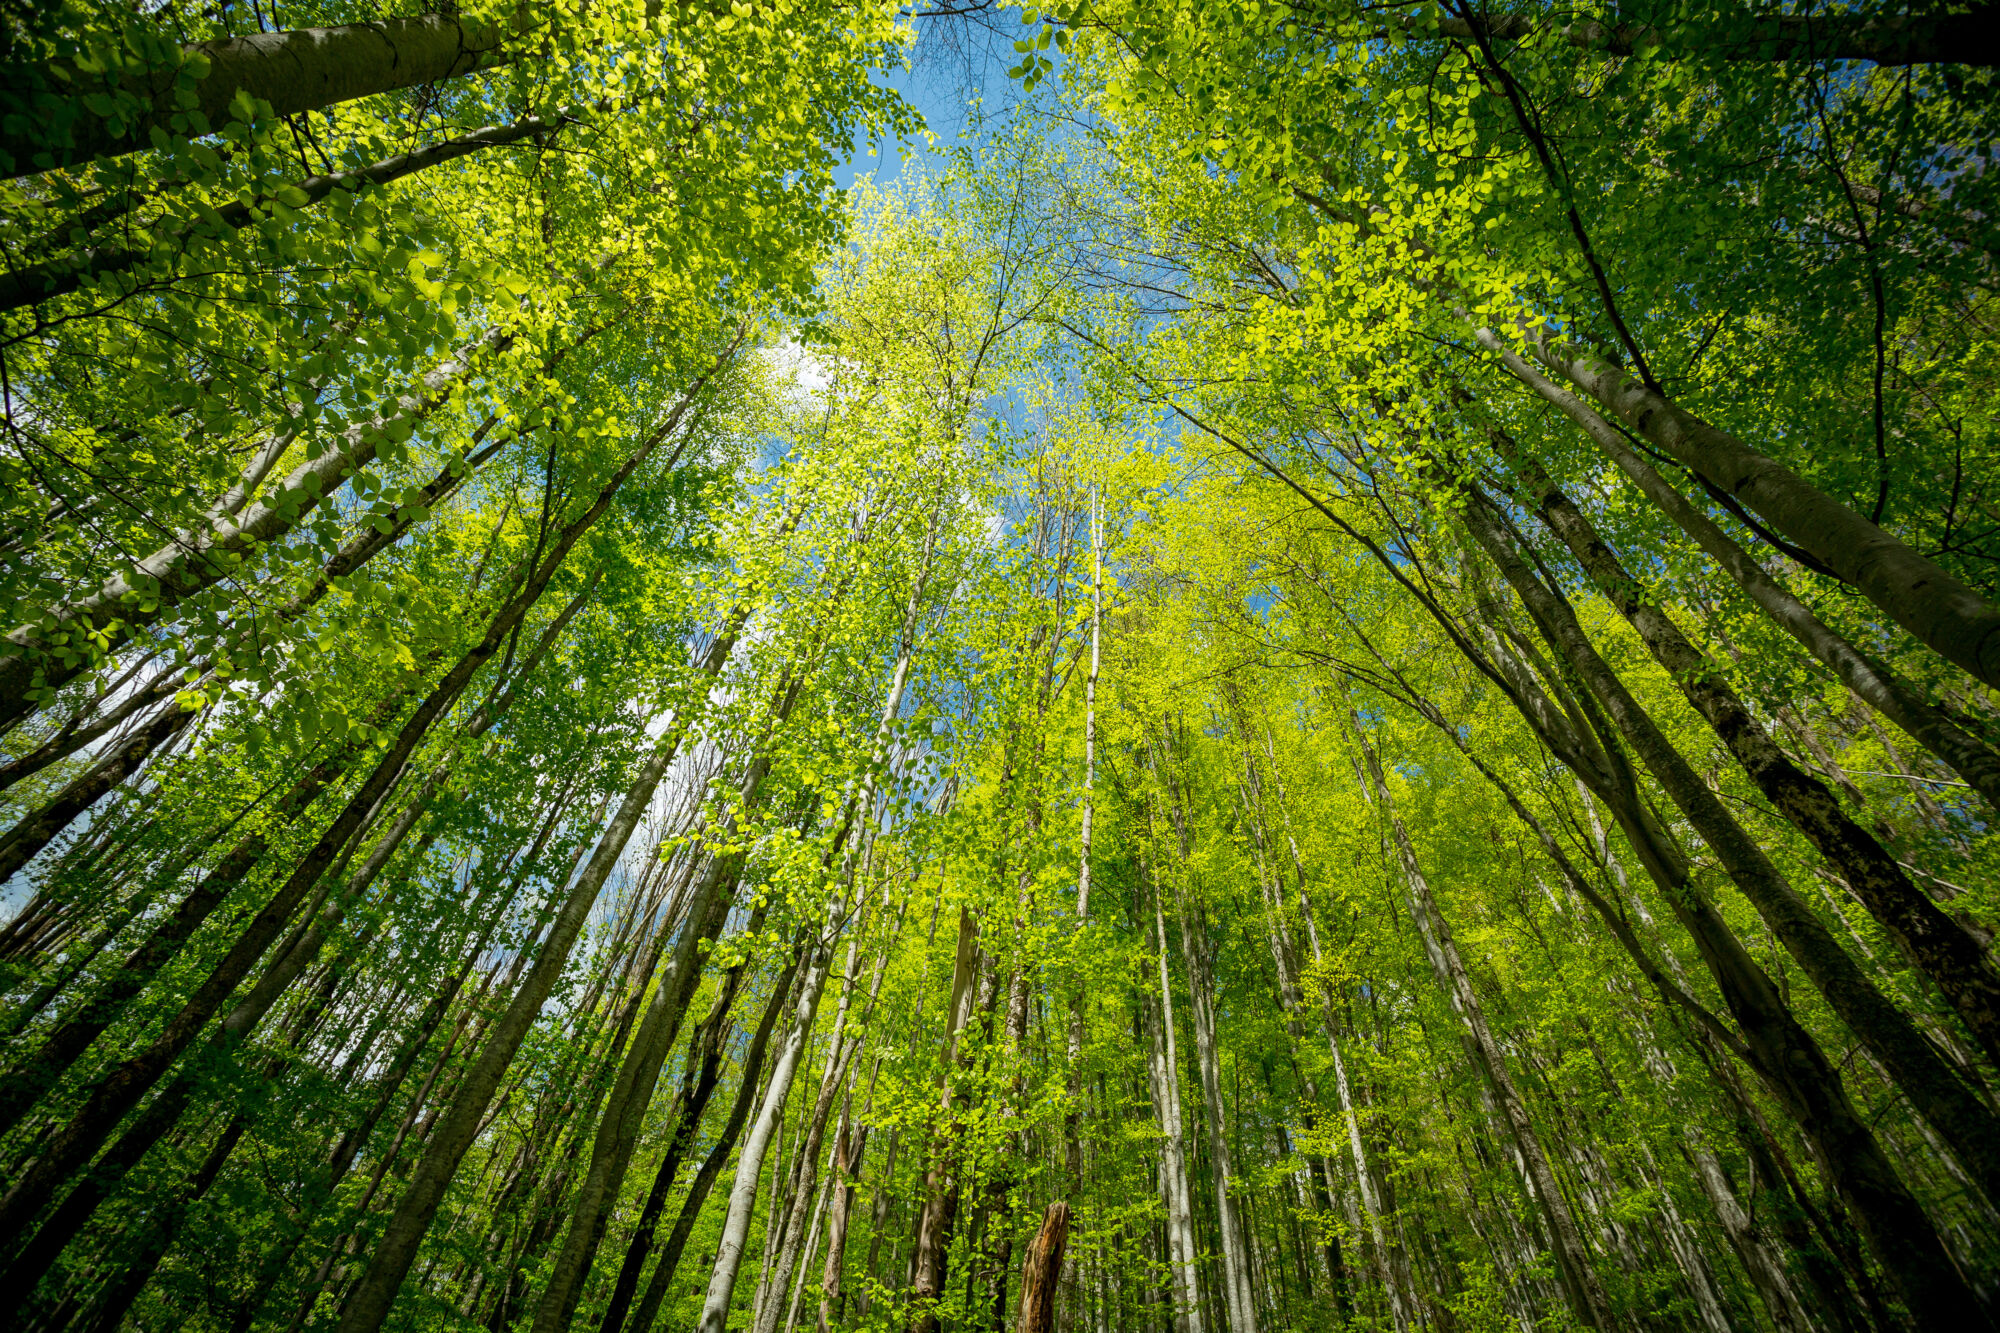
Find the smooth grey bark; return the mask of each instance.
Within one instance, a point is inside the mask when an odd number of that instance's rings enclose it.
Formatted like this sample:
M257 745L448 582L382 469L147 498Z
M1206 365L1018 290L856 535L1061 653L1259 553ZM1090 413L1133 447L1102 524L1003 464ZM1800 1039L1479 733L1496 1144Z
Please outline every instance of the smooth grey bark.
M763 1064L773 1030L784 1011L800 959L794 955L775 984L759 1026L746 1053L738 1093L725 1124L691 1184L674 1227L630 1321L630 1333L648 1333L678 1268L680 1257L714 1183L729 1160L752 1108L757 1104Z
M367 1269L353 1289L339 1325L342 1333L373 1333L385 1319L450 1182L520 1044L562 972L601 887L617 863L690 728L693 717L684 713L664 732L645 761L552 924L533 967L466 1074L398 1203ZM593 505L567 527L543 563L553 571L581 535L609 505L626 479L674 432L706 383L732 359L744 336L741 330L601 489ZM734 634L719 635L694 674L698 682L713 680L735 645Z
M1726 1044L1751 1066L1807 1139L1835 1188L1909 1304L1947 1326L1986 1327L1990 1322L1951 1263L1930 1219L1905 1186L1849 1098L1838 1073L1811 1035L1802 1028L1774 984L1693 881L1690 864L1637 794L1635 777L1613 733L1624 735L1651 765L1656 760L1673 780L1669 788L1697 803L1703 798L1686 788L1699 782L1591 646L1566 603L1542 590L1522 568L1527 596L1555 618L1537 625L1560 654L1593 683L1587 724L1580 700L1574 713L1555 708L1531 674L1488 624L1481 627L1492 654L1474 644L1461 624L1386 551L1268 457L1178 407L1180 414L1286 486L1365 551L1428 612L1467 661L1491 680L1558 759L1603 799L1694 941L1744 1035ZM1344 221L1352 220L1330 205L1296 189L1312 205Z
M1606 361L1566 354L1541 338L1529 344L1537 358L1589 395L1601 409L1741 503L1849 583L1918 640L1986 684L2000 689L2000 610L1941 567L1850 508L1826 495L1786 466L1670 400Z
M819 1159L826 1129L836 1097L846 1085L862 1038L846 1033L855 975L856 947L851 940L841 996L830 1037L825 1070L819 1092L801 1132L796 1169L790 1184L788 1209L774 1198L773 1208L784 1213L775 1262L770 1265L764 1303L755 1313L751 1327L754 1333L771 1333L782 1326L788 1328L794 1314L800 1288L793 1281L795 1273L803 1283L810 1227L816 1228L818 1210L824 1206L826 1196L819 1186ZM808 1224L807 1210L814 1212L814 1219ZM878 985L884 968L877 966Z
M729 1035L729 1019L749 962L747 958L726 970L710 1009L691 1034L681 1088L669 1117L672 1130L599 1323L602 1333L619 1333L630 1311L646 1261L651 1255L659 1220L720 1078ZM762 927L762 912L753 912L746 928L753 933Z
M1393 1219L1387 1219L1388 1182L1381 1176L1378 1158L1364 1144L1357 1104L1347 1072L1338 1024L1330 997L1322 1007L1321 1019L1334 1069L1336 1096L1366 1224L1371 1266L1384 1292L1395 1331L1403 1333L1421 1319L1407 1255ZM1264 746L1295 884L1297 908L1315 964L1324 964L1325 957L1307 884L1306 866L1299 850L1271 733L1265 726ZM1269 891L1274 954L1287 1003L1295 1013L1303 1013L1303 994L1297 983L1298 970L1291 960L1292 940L1284 918L1284 877L1274 867ZM1245 748L1245 768L1249 794L1257 807L1259 838L1264 836L1266 797L1253 755ZM1248 732L1248 718L1239 718L1239 725Z
M279 483L275 492L235 515L216 514L203 529L182 531L124 573L113 575L95 592L49 610L52 623L73 634L108 630L107 653L126 641L134 628L156 621L184 600L235 572L237 559L291 530L374 458L391 432L405 433L447 402L481 358L505 352L512 344L513 334L497 324L422 377L418 387L398 397L394 412L351 426L317 458L301 463ZM44 698L86 669L87 655L66 661L52 651L44 624L28 623L9 631L0 650L0 726L9 725L40 707L36 692Z
M1149 1067L1155 1112L1162 1135L1160 1166L1161 1187L1166 1207L1166 1227L1177 1318L1182 1333L1203 1333L1203 1309L1198 1280L1199 1247L1194 1229L1193 1202L1186 1159L1184 1110L1182 1105L1175 1024L1168 964L1169 948L1160 896L1162 891L1155 863L1151 868L1159 992L1154 1003L1148 1005Z
M1591 645L1566 598L1540 581L1527 565L1500 513L1476 489L1464 512L1471 533L1530 610L1546 639L1575 667L1672 800L1839 1016L1882 1062L1915 1107L1975 1175L1988 1182L1999 1165L2000 1121L1904 1013L1882 993L1805 903L1759 845L1729 813Z
M701 954L725 922L742 862L741 853L712 858L689 907L686 922L602 1109L585 1173L570 1204L570 1221L535 1315L535 1333L566 1328L609 1220L609 1211L619 1192L664 1060L672 1048L701 975ZM738 797L742 810L753 808L771 765L767 750L753 757ZM799 692L787 690L770 725L780 726Z
M531 969L461 1081L384 1230L368 1268L354 1288L340 1321L341 1333L373 1333L386 1318L445 1191L485 1117L486 1111L520 1044L558 980L602 886L651 804L653 793L676 754L683 730L674 726L641 765L620 806L559 911Z
M1886 665L1876 662L1815 616L1790 590L1641 458L1617 429L1571 391L1555 383L1487 328L1480 328L1475 335L1480 344L1495 353L1514 376L1578 425L1595 445L1774 622L1869 705L1912 737L1975 789L1994 810L2000 810L2000 754L1966 730Z
M105 276L135 268L162 254L186 249L194 241L218 239L258 221L257 210L268 211L276 197L265 195L252 204L236 200L215 207L199 224L159 227L153 245L106 243L35 263L0 276L0 313L65 295ZM523 142L574 123L573 117L528 115L506 124L488 125L408 153L395 154L353 171L311 176L286 187L304 196L303 202L288 193L289 207L311 206L338 190L354 192L388 183L484 149Z
M427 511L456 489L507 442L504 438L485 445L459 463L447 463L421 491L414 504L405 506L384 531L366 523L329 559L314 583L274 610L267 619L277 622L293 621L317 604L330 588L331 580L349 575L402 536L415 522L418 513ZM36 748L0 768L0 791L103 737L139 711L178 691L184 679L182 671L169 667L108 712L85 725L86 709ZM241 503L233 511L223 506L223 512L240 512ZM212 659L195 667L212 667Z
M1580 1230L1500 1048L1487 1023L1483 1005L1460 956L1454 938L1423 873L1413 845L1393 801L1378 756L1358 719L1350 717L1374 800L1385 815L1409 900L1411 917L1435 975L1464 1024L1475 1066L1499 1107L1515 1147L1525 1181L1549 1229L1561 1282L1575 1318L1590 1327L1606 1331L1620 1327L1584 1243Z
M1892 854L1847 815L1831 792L1791 762L1662 607L1653 604L1587 518L1539 466L1508 444L1503 447L1537 502L1542 520L1564 543L1597 586L1634 628L1656 661L1668 671L1762 793L1827 858L1872 915L1937 987L1991 1060L2000 1063L2000 981L1982 945L1914 885ZM1968 1163L1990 1198L2000 1196L2000 1155L1987 1164L1977 1151ZM1975 1147L2000 1139L2000 1118L1975 1140Z
M848 1036L846 1027L854 988L858 941L850 941L843 986L818 1097L805 1127L799 1153L799 1169L792 1188L792 1205L779 1238L780 1246L767 1301L752 1324L756 1333L774 1333L782 1313L788 1326L792 1308L784 1300L795 1267L799 1264L804 1209L815 1190L820 1149L834 1097L846 1081L863 1036ZM846 846L836 903L844 902L857 892L857 860L850 841L857 821L874 821L877 783L909 681L919 621L928 585L936 529L935 512L926 539L922 565L906 602L899 633L900 650L871 744L865 775L848 796L835 848ZM886 973L889 945L886 941L874 967L870 991L859 1025L865 1029L877 1003ZM872 830L863 833L868 858L873 858Z
M503 24L476 27L447 12L285 32L262 32L183 47L152 69L127 78L85 73L65 64L59 68L13 65L0 77L24 125L0 132L0 167L9 179L146 147L152 129L194 134L229 123L238 92L266 103L280 117L321 109L355 98L399 90L492 67L507 58L506 41L528 29L534 10L524 6ZM122 132L81 105L88 93L108 93L126 104L121 109ZM188 114L206 123L174 128L181 86L191 89L196 103Z
M721 885L733 885L745 855L739 852L715 860L689 915L690 928L682 938L619 1075L594 1141L590 1165L572 1205L571 1225L537 1311L533 1333L558 1333L570 1320L627 1169L660 1068L673 1045L700 972L698 951L721 927L728 905ZM905 612L902 650L871 752L869 775L849 798L839 841L844 841L853 827L857 807L872 812L875 776L908 681L914 624L926 583L920 576ZM760 747L739 794L737 809L752 809L771 764L768 749ZM782 726L800 695L802 680L792 679L782 688L764 740ZM748 602L737 612L727 636L733 642L748 614ZM851 885L853 862L849 857L846 878Z
M1092 872L1095 761L1096 757L1096 693L1100 670L1102 604L1101 499L1093 488L1091 521L1092 557L1090 662L1085 682L1084 727L1085 766L1080 801L1079 859L1075 932L1079 937L1088 925ZM1080 1191L1084 1180L1079 1117L1082 1093L1080 1068L1084 1033L1084 1001L1080 984L1071 995L1071 1011L1066 1043L1067 1066L1070 1072L1070 1102L1064 1113L1065 1164L1072 1193Z
M1203 1121L1207 1138L1223 1264L1224 1294L1231 1333L1256 1333L1257 1309L1249 1269L1250 1261L1242 1219L1230 1188L1236 1176L1233 1153L1228 1141L1214 1018L1214 984L1205 925L1199 920L1200 906L1190 906L1183 897L1177 914L1189 987L1197 1069L1203 1096ZM1172 817L1182 864L1191 856L1179 788L1171 788Z
M831 943L820 938L807 941L805 971L801 979L790 1031L772 1071L771 1079L740 1153L713 1268L697 1325L698 1333L727 1333L728 1317L758 1192L762 1167L810 1036L824 984L830 971Z
M1977 1329L1987 1319L1944 1251L1935 1228L1854 1108L1836 1071L1717 912L1694 887L1686 860L1638 799L1621 751L1607 734L1601 746L1585 742L1489 626L1493 656L1477 658L1557 755L1602 797L1701 950L1743 1032L1731 1047L1752 1064L1811 1142L1907 1302L1923 1315ZM1720 805L1588 641L1567 602L1532 576L1504 532L1477 521L1485 511L1476 503L1467 510L1475 536L1534 614L1543 637L1577 672L1612 725L1633 747L1771 926L1859 1035L1871 1036L1911 1065L1939 1058L1920 1043L1907 1018L1879 995ZM1941 1092L1913 1077L1912 1097ZM1909 1032L1909 1041L1896 1042L1897 1029ZM1581 716L1583 700L1569 701Z

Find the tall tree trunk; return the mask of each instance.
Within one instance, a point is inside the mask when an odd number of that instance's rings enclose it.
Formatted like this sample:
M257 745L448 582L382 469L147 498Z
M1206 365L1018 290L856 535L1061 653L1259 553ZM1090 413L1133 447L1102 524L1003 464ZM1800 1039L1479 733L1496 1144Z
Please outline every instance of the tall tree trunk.
M1586 517L1540 467L1505 441L1546 522L1610 599L1773 805L1826 856L1877 920L1939 988L1991 1061L2000 1066L2000 978L1979 944L1912 883L1894 857L1843 811L1832 793L1787 758L1706 659L1659 606L1651 602ZM1990 1200L2000 1200L2000 1116L1985 1125L1968 1124L1977 1134L1965 1147L1975 1155L1963 1163Z
M564 901L528 975L468 1071L402 1195L366 1271L351 1296L340 1320L341 1333L373 1333L385 1318L449 1184L519 1046L561 974L604 881L621 858L633 832L650 807L657 786L674 759L693 719L682 715L668 728L640 768L586 866ZM713 680L734 646L733 632L716 637L696 677Z
M120 1063L94 1085L83 1106L0 1201L0 1216L17 1227L33 1215L65 1176L83 1166L136 1103L171 1066L274 943L302 901L386 797L433 724L453 706L471 680L534 605L576 541L608 505L618 485L668 432L692 398L684 396L664 426L646 441L589 508L563 530L544 560L492 618L484 635L429 692L330 825L155 1040L141 1052ZM325 932L303 927L246 997L230 1011L211 1043L217 1058L227 1060L316 954ZM192 1071L185 1071L174 1087L154 1102L124 1142L121 1171L129 1169L178 1115L192 1089ZM474 723L482 729L497 715L489 708ZM386 851L372 866L369 877L388 859ZM366 888L365 880L349 887L354 894Z
M961 907L954 970L939 1076L940 1118L924 1180L924 1193L912 1255L906 1326L908 1333L937 1333L941 1323L936 1308L948 1276L947 1262L960 1199L960 1155L964 1128L957 1119L951 1074L961 1059L962 1035L970 1019L980 976L992 964L982 956L976 925L969 909Z
M1979 792L1993 809L2000 810L2000 754L1928 701L1919 689L1861 651L1821 621L1729 535L1677 491L1629 445L1621 433L1573 393L1551 381L1488 330L1480 330L1479 341L1498 355L1515 376L1577 423L1597 446L1652 502L1725 571L1750 600L1869 705L1922 744Z
M1961 581L1845 505L1829 497L1782 464L1694 414L1605 361L1566 353L1539 339L1530 348L1547 365L1582 390L1614 418L1742 504L1858 590L1912 636L1989 686L2000 689L2000 611Z
M680 1257L717 1177L728 1163L753 1106L757 1104L763 1063L772 1031L785 1008L799 960L795 957L776 982L759 1026L744 1057L741 1084L727 1120L692 1183L674 1227L629 1323L630 1333L648 1333L677 1270ZM607 1327L603 1333L617 1333Z
M1500 1109L1522 1167L1524 1182L1549 1228L1560 1278L1574 1316L1588 1327L1607 1331L1620 1327L1585 1247L1582 1235L1500 1048L1487 1023L1483 1005L1464 966L1454 938L1437 905L1392 798L1379 759L1358 718L1352 718L1354 733L1361 749L1374 798L1386 818L1409 898L1411 917L1433 971L1464 1025L1474 1065Z
M726 1333L736 1280L745 1251L763 1164L808 1043L824 984L830 971L831 941L810 937L803 943L804 962L790 1032L773 1068L771 1079L740 1153L714 1265L697 1325L698 1333ZM837 919L837 911L829 913L829 921Z
M153 752L178 737L202 710L184 707L177 698L168 700L145 726L112 746L108 754L0 836L0 884L8 880L101 797L138 772Z
M1194 1229L1193 1199L1188 1174L1176 1035L1168 961L1170 953L1160 899L1162 892L1155 859L1151 869L1159 991L1155 1003L1148 1006L1151 1051L1150 1070L1154 1106L1162 1134L1160 1170L1166 1213L1167 1238L1177 1317L1181 1333L1203 1333L1202 1298L1198 1280L1199 1248Z
M278 117L321 110L352 99L414 87L495 66L509 58L505 43L531 26L531 11L524 7L500 24L473 25L448 12L286 32L263 32L196 44L182 49L152 69L127 78L84 73L65 63L42 68L16 67L12 72L13 100L28 115L0 136L0 160L9 179L146 147L153 128L171 129L169 122L183 110L177 94L186 78L196 100L188 111L217 129L233 120L232 104L239 92L269 104ZM83 108L84 96L92 91L137 101L114 120Z
M719 1080L725 1051L729 1015L747 966L746 960L727 970L710 1010L691 1037L683 1086L669 1119L673 1129L630 1240L599 1327L601 1333L619 1333L635 1295L667 1199ZM749 928L752 933L761 926L761 914L753 915Z
M423 376L416 387L397 398L392 412L352 426L332 446L288 473L272 494L234 515L214 513L200 530L181 531L126 573L113 575L94 593L51 609L48 618L74 636L94 632L102 636L100 652L114 651L138 628L164 617L182 601L238 571L235 560L289 532L374 459L391 432L408 430L445 403L479 363L512 347L513 332L496 324ZM55 690L93 664L88 654L67 662L47 652L47 625L33 622L13 629L0 649L0 727L9 726L37 709ZM140 611L131 601L143 588L150 610Z
M488 125L409 152L395 154L350 171L312 176L286 187L288 206L310 206L338 190L357 194L482 150L548 136L573 122L572 117L528 115L506 124ZM133 245L110 242L20 267L0 278L0 313L52 299L79 289L88 282L147 263L167 247L186 247L193 229L169 221L159 244ZM212 238L218 225L233 231L251 225L257 218L252 204L239 199L218 206L204 216L202 236ZM276 198L267 194L255 200L255 209L268 210Z
M1767 976L1692 881L1686 859L1638 798L1634 780L1614 739L1586 739L1545 696L1499 635L1489 631L1487 655L1461 641L1551 748L1603 800L1695 942L1743 1032L1733 1049L1750 1063L1813 1144L1816 1154L1913 1310L1960 1327L1984 1328L1986 1318L1947 1255L1928 1216L1896 1174L1819 1046L1794 1018ZM1764 859L1719 806L1589 644L1567 603L1535 581L1509 545L1497 547L1503 572L1532 607L1548 641L1576 671L1677 801L1704 814L1696 827L1729 862ZM1747 870L1737 881L1760 907L1775 906L1781 936L1817 933L1833 953L1832 963L1854 966L1803 908L1757 900L1766 885ZM1833 985L1829 1001L1851 1000L1854 992ZM1808 951L1816 966L1829 955Z
M1179 914L1183 953L1189 983L1197 1067L1203 1090L1204 1116L1224 1272L1224 1286L1231 1333L1257 1333L1257 1309L1251 1282L1250 1258L1244 1224L1231 1188L1237 1176L1228 1136L1214 1017L1214 981L1205 927L1196 919L1201 907L1182 902ZM1183 847L1183 864L1188 853Z

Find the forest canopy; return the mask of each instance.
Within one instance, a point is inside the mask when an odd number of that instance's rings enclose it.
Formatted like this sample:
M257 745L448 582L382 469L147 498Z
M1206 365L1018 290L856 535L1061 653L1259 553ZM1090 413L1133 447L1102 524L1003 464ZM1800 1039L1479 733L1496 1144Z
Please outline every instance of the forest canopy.
M1990 2L1078 0L867 5L817 0L22 1L0 20L0 1325L38 1332L501 1333L1467 1333L2000 1330L2000 37ZM978 108L952 147L931 137L915 88ZM871 146L903 152L899 176L867 175Z

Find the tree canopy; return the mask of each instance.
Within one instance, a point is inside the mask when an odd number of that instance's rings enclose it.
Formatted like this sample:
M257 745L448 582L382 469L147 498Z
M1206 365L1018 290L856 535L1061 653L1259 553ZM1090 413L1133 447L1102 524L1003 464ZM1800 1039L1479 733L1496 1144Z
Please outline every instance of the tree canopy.
M1979 1330L2000 1319L2000 283L2000 27L1991 5L1629 0L1577 7L1246 0L884 6L786 0L230 5L33 0L0 27L0 1319L25 1331L1139 1333ZM922 78L993 85L957 148L915 154L891 182L850 174L865 144L923 142Z

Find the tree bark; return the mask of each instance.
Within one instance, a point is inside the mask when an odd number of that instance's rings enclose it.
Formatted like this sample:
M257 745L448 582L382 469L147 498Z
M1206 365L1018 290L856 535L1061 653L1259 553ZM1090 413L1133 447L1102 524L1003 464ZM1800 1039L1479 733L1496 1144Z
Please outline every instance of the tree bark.
M1515 1146L1527 1188L1549 1228L1562 1285L1576 1319L1589 1327L1606 1331L1620 1327L1583 1242L1582 1235L1497 1041L1491 1033L1482 1003L1463 964L1453 936L1435 900L1389 790L1378 757L1358 718L1350 717L1375 800L1385 816L1409 898L1411 917L1435 975L1464 1024L1475 1066L1499 1106Z
M1876 1252L1912 1310L1944 1327L1986 1328L1986 1317L1946 1254L1932 1222L1898 1176L1850 1102L1835 1070L1718 913L1694 888L1684 859L1638 800L1629 775L1618 775L1623 754L1609 741L1587 751L1559 711L1527 679L1524 666L1493 667L1517 707L1569 767L1603 798L1702 953L1743 1033L1743 1052L1814 1145L1822 1166L1853 1209ZM1590 645L1568 604L1536 581L1500 533L1477 521L1479 503L1467 507L1475 535L1530 606L1547 641L1572 665L1760 911L1786 944L1860 1036L1909 1029L1907 1019L1879 996L1773 871L1758 872L1768 862L1726 814Z
M236 571L236 560L291 530L373 459L390 432L406 432L447 402L480 358L509 349L514 335L497 324L423 377L417 388L398 397L394 413L354 425L316 458L302 463L279 483L276 492L235 515L217 514L200 530L185 530L91 594L51 609L49 619L73 637L94 631L108 635L101 651L110 652L128 639L133 629L156 621L182 601ZM44 625L32 622L11 630L0 649L0 727L9 726L37 709L58 688L90 666L90 655L51 649Z
M745 1056L740 1086L727 1121L689 1188L679 1216L629 1325L631 1333L648 1333L675 1274L682 1252L717 1177L729 1160L753 1106L757 1103L763 1063L772 1031L785 1008L798 964L796 956L777 980L758 1029ZM607 1327L603 1333L617 1333Z
M1565 355L1544 341L1531 348L1547 364L1588 394L1612 416L1754 512L1857 589L1912 636L1989 686L2000 688L2000 611L1953 575L1845 505L1824 494L1787 467L1685 409L1606 362Z
M1071 1215L1068 1202L1057 1200L1049 1203L1024 1263L1015 1333L1054 1333L1057 1295Z
M1980 945L1911 882L1893 856L1844 812L1830 790L1787 759L1713 667L1660 606L1653 604L1586 517L1543 470L1506 441L1524 481L1535 494L1543 518L1632 627L1768 799L1833 864L1875 918L1937 986L1993 1063L2000 1066L2000 979ZM1975 1143L1990 1150L1990 1159L1965 1162L1990 1200L2000 1201L2000 1118L1995 1118Z
M814 937L804 943L804 974L800 983L790 1031L738 1160L715 1262L696 1327L700 1333L726 1333L737 1275L746 1246L763 1164L810 1036L824 984L830 971L831 943Z
M183 707L176 698L165 703L146 726L113 746L109 754L38 808L25 816L0 838L0 884L9 879L101 797L137 772L156 749L179 736L202 710Z
M25 127L0 133L0 164L10 179L146 147L152 129L197 134L229 123L238 93L268 103L279 117L324 109L345 101L456 77L497 65L509 58L505 43L528 27L533 12L524 7L502 25L473 26L448 13L221 39L185 47L130 81L87 74L63 64L61 70L14 65L4 82L15 91L9 99L25 116ZM132 103L121 109L122 132L80 105L85 92L103 92ZM180 131L173 124L182 115L176 95L185 82L197 99Z
M1176 1313L1181 1333L1203 1333L1202 1296L1198 1280L1199 1245L1194 1232L1193 1202L1186 1161L1185 1132L1168 960L1169 950L1160 898L1161 892L1156 862L1151 868L1159 990L1156 1002L1150 1006L1150 1066L1154 1106L1162 1135L1160 1169Z
M1994 810L2000 810L2000 753L1950 719L1915 687L1828 627L1720 527L1685 498L1631 448L1619 431L1570 391L1553 382L1486 328L1476 336L1517 378L1579 425L1595 445L1665 514L1716 563L1763 612L1872 707L1911 736L1975 788Z
M954 970L939 1076L940 1118L924 1180L924 1195L912 1253L910 1286L907 1304L907 1333L936 1333L941 1324L936 1309L948 1276L948 1257L960 1199L959 1156L963 1127L957 1123L951 1073L959 1061L962 1033L971 1016L978 981L987 964L978 943L978 930L969 909L961 907Z
M194 240L217 240L257 221L252 205L236 199L218 206L197 226L175 224L157 229L158 239L153 245L104 244L23 267L0 277L0 313L54 299L101 278L145 264L169 246L187 247ZM287 207L302 207L322 201L336 190L358 193L482 150L527 141L574 123L569 116L527 116L503 125L488 125L414 151L393 155L356 170L309 177L287 187ZM259 197L254 207L268 211L276 196ZM291 191L305 196L300 202Z

